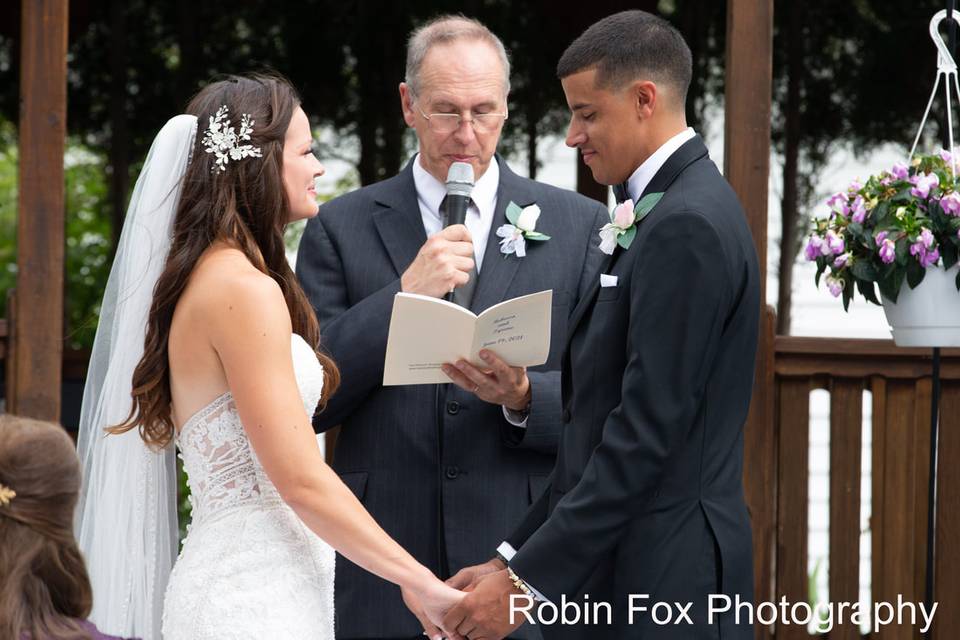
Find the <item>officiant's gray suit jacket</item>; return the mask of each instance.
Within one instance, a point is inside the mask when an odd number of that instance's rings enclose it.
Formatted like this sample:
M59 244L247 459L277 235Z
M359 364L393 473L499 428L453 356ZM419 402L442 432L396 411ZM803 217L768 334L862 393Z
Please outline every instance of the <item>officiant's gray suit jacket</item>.
M516 176L498 155L500 174L496 209L470 309L476 313L512 297L553 289L551 347L547 364L527 371L532 387L532 406L525 430L506 422L501 406L489 404L451 384L382 387L383 367L393 296L400 291L400 278L426 240L412 172L412 160L399 175L343 196L322 206L319 215L308 223L298 253L296 272L319 318L323 345L340 367L343 383L313 423L319 432L341 424L334 459L335 470L383 528L422 563L441 576L487 560L543 490L555 459L561 427L560 360L569 314L599 274L598 228L610 219L604 206L580 195ZM338 638L394 638L419 636L423 630L403 604L399 588L339 558L336 573L336 625ZM504 210L511 201L521 206L537 203L542 211L536 230L552 237L547 242L528 242L525 258L501 254L496 228L507 222ZM529 624L516 637L537 637Z

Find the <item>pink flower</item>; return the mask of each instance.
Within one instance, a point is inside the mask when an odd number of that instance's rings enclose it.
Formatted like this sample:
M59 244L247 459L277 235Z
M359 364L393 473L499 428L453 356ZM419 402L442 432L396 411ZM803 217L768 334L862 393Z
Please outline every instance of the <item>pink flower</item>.
M826 236L825 241L829 249L834 255L838 255L844 252L845 247L845 243L842 235L838 234L832 230L828 230ZM827 253L823 254L827 256Z
M628 199L615 207L613 214L613 224L621 229L627 229L633 225L635 220L634 205L632 199Z
M939 156L944 162L949 164L952 160L952 156L951 152L945 149L941 149L939 152Z
M821 249L824 245L823 239L815 233L809 239L804 251L806 259L809 261L815 261L821 254Z
M841 192L838 192L829 198L826 203L834 213L840 214L845 216L849 214L849 207L847 203L847 195Z
M848 188L848 192L855 192L860 191L863 187L862 183L858 179L854 179L850 184Z
M915 186L911 189L911 195L920 198L925 199L929 196L931 189L939 185L939 177L934 173L929 173L921 176L916 176L914 183Z
M892 178L890 176L886 176L880 180L880 184L885 187L889 187L892 182Z
M847 252L838 256L835 260L832 265L834 270L838 270L842 269L847 266L850 262L852 258L852 252Z
M857 195L850 207L852 214L852 221L862 225L866 217L867 212L863 198L859 195Z
M875 240L876 244L879 248L878 252L881 259L885 264L891 264L896 258L896 249L894 241L888 238L887 239L888 231L882 231L876 235Z
M947 215L960 216L960 195L956 192L951 192L940 199L940 204L942 208Z
M893 177L899 180L906 180L909 174L908 167L902 163L895 163L891 170Z
M835 297L839 297L843 291L844 287L844 283L842 279L836 278L832 276L828 276L826 279L826 284L831 294Z
M916 257L919 263L925 268L935 264L940 257L938 248L934 247L935 239L929 229L923 228L916 241L910 246L910 254Z

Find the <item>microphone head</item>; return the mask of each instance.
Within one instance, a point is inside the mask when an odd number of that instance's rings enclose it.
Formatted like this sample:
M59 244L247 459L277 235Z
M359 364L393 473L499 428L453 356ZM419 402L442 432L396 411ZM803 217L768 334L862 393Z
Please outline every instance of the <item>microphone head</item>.
M475 182L473 168L471 164L463 162L455 162L450 165L447 176L446 183L446 190L448 194L469 197Z

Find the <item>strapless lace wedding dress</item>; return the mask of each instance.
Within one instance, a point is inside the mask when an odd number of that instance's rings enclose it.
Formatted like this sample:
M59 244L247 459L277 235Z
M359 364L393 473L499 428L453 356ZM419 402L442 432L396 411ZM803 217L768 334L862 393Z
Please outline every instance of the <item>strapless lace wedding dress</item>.
M234 640L247 639L334 640L334 550L305 526L280 497L249 444L232 397L228 391L191 417L183 426L177 440L191 489L192 523L166 590L162 627L164 640ZM324 374L312 348L296 333L292 338L292 353L297 383L307 414L312 416L320 398Z

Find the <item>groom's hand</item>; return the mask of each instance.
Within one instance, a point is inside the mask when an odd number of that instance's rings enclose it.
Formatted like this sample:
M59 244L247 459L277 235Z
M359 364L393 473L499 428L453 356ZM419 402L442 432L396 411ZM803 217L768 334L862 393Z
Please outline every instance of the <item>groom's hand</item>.
M455 364L445 364L442 370L454 384L475 395L483 401L504 406L515 411L523 411L530 404L532 393L529 379L525 367L512 367L490 350L480 350L480 357L488 367L481 369L465 360L460 360Z
M457 635L451 635L451 640L462 638L482 638L491 640L504 638L521 625L525 619L522 613L514 615L515 621L511 621L510 608L511 596L516 595L526 598L512 583L505 569L490 574L480 579L473 591L467 594L444 618L442 627L451 634L455 631ZM525 605L521 601L517 606L521 608Z
M463 568L454 575L445 581L448 586L463 591L471 591L482 577L492 573L506 569L506 565L498 558L494 558L484 563Z

